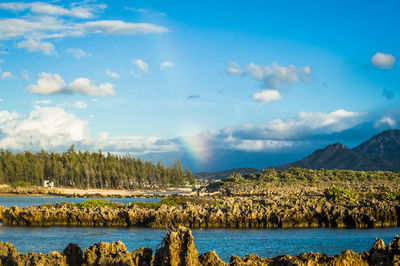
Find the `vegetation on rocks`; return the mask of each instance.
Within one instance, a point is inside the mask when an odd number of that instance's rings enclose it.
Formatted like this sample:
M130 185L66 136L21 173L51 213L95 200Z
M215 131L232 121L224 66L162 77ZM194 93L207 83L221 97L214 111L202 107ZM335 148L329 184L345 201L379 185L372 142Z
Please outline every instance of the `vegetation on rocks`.
M334 202L342 202L351 203L354 199L349 191L350 190L344 189L346 188L337 187L334 185L333 185L329 188L325 189L324 193L327 199Z
M324 254L311 252L307 253L303 253L296 256L284 255L272 258L261 258L257 255L253 254L249 254L241 258L235 255L232 255L229 262L225 262L220 259L215 251L208 251L203 254L199 255L194 243L194 239L190 230L184 227L178 227L176 230L168 231L161 243L159 247L153 255L153 249L142 247L131 252L127 250L126 246L120 241L111 243L101 242L93 245L83 251L77 244L71 243L60 253L56 251L46 254L36 253L20 254L11 243L0 242L0 265L57 265L61 266L72 265L76 266L107 265L158 266L184 266L188 265L195 266L219 266L272 265L276 266L285 265L313 266L318 265L334 266L345 265L355 266L366 265L399 265L400 261L400 236L395 236L393 242L386 246L382 239L377 239L371 249L360 254L347 250L342 252L338 255L332 256L328 256Z
M343 227L354 228L399 226L400 222L400 206L398 200L382 200L374 195L381 195L380 189L389 189L381 184L370 186L360 184L352 189L362 192L354 196L351 201L341 194L342 192L332 194L334 198L327 198L326 193L333 187L304 187L296 185L288 186L270 186L263 196L203 198L199 197L168 197L157 203L133 203L125 205L120 203L110 203L106 201L90 201L78 204L65 203L19 208L15 207L7 208L0 206L0 219L4 225L58 225L81 226L118 226L164 228L175 227L181 225L191 228L266 228Z
M246 196L263 195L267 194L270 189L276 187L289 187L293 185L301 187L313 187L317 186L321 187L328 188L324 193L327 197L333 200L344 200L351 201L354 193L359 193L355 188L361 184L368 186L374 186L378 188L381 184L390 190L384 192L383 189L379 189L381 193L388 192L389 194L385 196L390 200L393 196L397 197L398 192L400 196L399 186L400 182L400 173L385 171L378 171L370 172L347 170L318 170L294 168L282 171L271 169L265 169L261 172L253 174L248 174L243 176L237 173L234 173L225 179L211 183L206 187L202 188L200 192L207 193L216 193L228 196ZM382 200L382 194L378 197Z
M93 200L88 200L81 203L77 204L80 208L94 208L103 207L107 206L112 207L116 206L117 204L108 200L91 199Z

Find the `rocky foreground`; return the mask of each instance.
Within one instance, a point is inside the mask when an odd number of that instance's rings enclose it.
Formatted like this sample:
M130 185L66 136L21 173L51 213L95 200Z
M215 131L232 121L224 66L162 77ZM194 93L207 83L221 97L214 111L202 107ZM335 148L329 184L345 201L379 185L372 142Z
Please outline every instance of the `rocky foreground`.
M284 255L272 258L261 258L254 254L249 254L242 258L232 255L229 263L223 262L214 251L209 251L199 256L194 244L193 236L190 230L181 226L177 230L168 232L162 242L160 246L153 255L153 250L149 248L142 248L129 252L121 241L110 243L101 242L90 247L82 251L80 247L74 243L70 243L61 253L54 251L48 254L35 253L21 254L10 243L0 242L0 261L2 265L113 265L152 266L161 265L169 265L173 266L184 265L198 266L241 265L305 265L309 266L318 265L400 265L400 236L395 236L393 242L386 246L383 241L377 239L373 246L370 250L360 254L355 253L350 250L343 251L340 255L331 256L327 256L323 254L310 252L301 254L297 256Z

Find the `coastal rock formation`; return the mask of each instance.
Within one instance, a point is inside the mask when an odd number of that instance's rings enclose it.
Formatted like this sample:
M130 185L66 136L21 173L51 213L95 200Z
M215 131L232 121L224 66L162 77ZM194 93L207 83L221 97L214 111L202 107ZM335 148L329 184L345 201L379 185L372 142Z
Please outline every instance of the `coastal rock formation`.
M67 261L67 264L72 266L81 265L83 264L83 253L81 248L75 243L71 243L63 250L62 255L66 257Z
M216 253L215 251L208 251L199 256L199 261L201 265L216 266L227 266L228 264L222 261Z
M0 265L52 265L67 266L115 265L146 266L161 266L165 265L178 266L188 265L209 266L244 266L248 265L283 266L289 265L308 266L324 265L335 266L345 265L352 266L375 265L400 265L400 236L395 236L393 242L386 246L382 240L377 239L370 251L359 254L349 250L346 250L335 256L327 256L323 254L310 252L301 254L297 256L284 255L272 258L261 258L257 255L253 254L249 254L241 258L233 254L228 264L222 261L214 251L209 251L199 256L194 244L193 237L190 230L181 226L176 230L167 232L160 248L158 248L154 257L150 248L141 248L131 252L127 251L125 245L121 242L117 242L109 243L101 242L85 249L84 254L78 245L70 243L61 254L55 251L48 254L35 253L21 254L9 243L0 242Z
M20 208L16 207L6 208L0 206L0 221L5 225L32 226L48 226L57 225L80 226L114 226L164 228L183 226L191 228L292 228L325 227L367 228L378 227L394 227L400 225L400 207L398 200L392 201L377 200L373 198L350 202L331 202L320 196L315 196L309 191L316 188L311 187L307 190L298 189L277 195L270 191L266 196L224 198L187 201L183 204L174 206L162 205L148 207L134 204L128 205L118 204L114 206L92 207L83 207L73 204L62 203Z
M0 242L0 261L1 265L13 266L37 265L44 265L67 266L67 258L63 255L58 252L54 251L48 254L34 253L22 254L18 253L14 246L12 244L4 242Z
M84 264L87 265L134 265L132 259L132 254L127 250L125 245L120 241L116 242L108 243L104 242L101 242L92 246L89 248L85 249L84 254Z
M164 245L157 250L155 256L154 264L164 266L178 266L191 265L196 266L200 265L198 258L198 253L196 249L194 244L194 240L192 234L190 230L184 227L180 226L176 231L172 231L168 232L162 243Z

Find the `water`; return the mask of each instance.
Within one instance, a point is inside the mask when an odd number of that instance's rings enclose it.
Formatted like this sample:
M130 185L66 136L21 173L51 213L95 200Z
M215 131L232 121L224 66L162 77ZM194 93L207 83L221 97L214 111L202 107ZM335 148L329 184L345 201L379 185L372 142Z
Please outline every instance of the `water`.
M369 250L372 246L376 237L381 238L387 243L393 241L393 236L400 233L400 228L350 229L335 229L318 228L314 229L244 229L237 230L227 229L214 229L192 230L196 247L200 254L214 249L223 261L229 261L231 255L235 254L241 257L247 254L254 253L262 257L271 257L285 254L296 255L300 253L312 251L332 255L339 254L342 250L349 249L359 253ZM0 241L6 241L12 243L20 253L35 252L47 253L55 250L60 252L71 242L75 242L83 249L101 241L109 242L122 240L130 251L142 247L150 247L155 251L165 234L165 229L131 228L96 228L74 227L0 227Z
M64 202L75 203L79 203L95 198L78 198L56 197L14 197L0 196L0 205L8 207L14 206L23 207L35 205L41 205L47 203L57 203ZM111 202L119 202L125 204L133 202L141 201L148 202L158 202L162 199L158 198L101 198L101 200L108 200Z
M314 229L202 229L192 230L196 247L201 254L209 250L215 250L222 260L228 261L233 254L242 257L247 254L253 253L263 257L272 257L284 254L297 255L303 252L320 252L329 255L339 254L342 250L349 249L360 253L370 249L374 242L376 237L381 238L387 243L391 242L394 235L400 234L400 228L350 229L336 229L316 228ZM109 242L122 240L130 251L142 247L149 247L155 250L165 235L165 229L131 228L96 228L74 227L14 227L0 226L0 241L11 242L21 253L36 252L48 253L55 250L60 252L71 242L75 242L83 249L101 241ZM82 198L47 197L0 197L0 205L9 207L14 206L22 207L47 203L71 202L80 203L89 199ZM137 201L158 202L160 198L102 198L115 202L128 203Z

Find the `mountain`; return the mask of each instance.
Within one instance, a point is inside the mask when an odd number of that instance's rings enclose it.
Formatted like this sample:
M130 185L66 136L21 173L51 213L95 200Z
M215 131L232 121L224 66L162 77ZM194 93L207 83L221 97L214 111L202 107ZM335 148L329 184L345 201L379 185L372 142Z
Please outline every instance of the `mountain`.
M341 169L362 170L366 171L379 170L400 171L400 130L386 130L374 136L370 139L362 143L353 149L350 149L340 143L333 144L321 149L316 150L310 155L298 161L291 163L275 167L272 167L281 170L293 167L316 169Z
M386 130L374 136L369 140L362 143L358 146L353 149L355 151L361 154L370 159L400 159L400 130Z
M236 173L245 174L249 174L254 173L260 171L260 170L253 168L233 168L235 169L224 170L226 171L210 172L203 172L195 174L195 178L197 179L201 179L205 180L206 179L211 180L222 179L227 177L231 174L235 172Z

